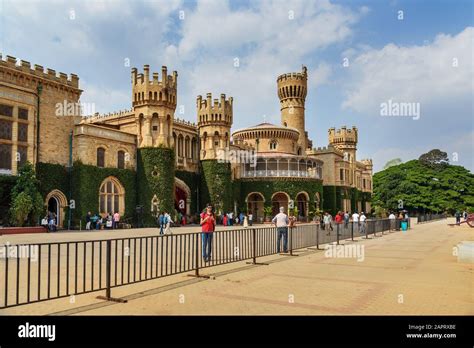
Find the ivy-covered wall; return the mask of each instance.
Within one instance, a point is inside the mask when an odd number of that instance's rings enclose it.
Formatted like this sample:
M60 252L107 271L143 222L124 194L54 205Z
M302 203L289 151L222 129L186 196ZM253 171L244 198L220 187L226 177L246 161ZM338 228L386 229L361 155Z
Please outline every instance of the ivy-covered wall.
M309 203L309 210L311 211L315 209L314 199L317 192L319 192L322 197L323 195L323 187L321 181L317 180L287 180L275 179L273 180L239 180L240 186L240 194L239 207L243 205L245 206L245 200L249 193L256 192L263 194L265 201L265 206L271 206L272 195L277 192L284 192L288 194L291 199L295 200L297 194L303 191L308 193L310 198Z
M336 189L338 187L334 186L324 186L323 189L323 194L322 199L323 203L322 206L324 211L326 211L330 212L330 214L334 216L337 212L339 208L338 205L340 206L340 203L338 203L337 196L338 193ZM340 191L339 194L340 196Z
M0 175L0 225L9 225L9 211L11 204L11 191L16 182L16 177L8 175Z
M194 214L200 212L198 205L202 206L207 202L198 201L199 188L201 179L199 174L187 171L177 170L175 173L175 177L185 182L191 190L191 211L187 214Z
M206 160L201 162L201 181L200 185L201 195L201 208L203 208L205 204L210 203L215 205L220 204L223 206L217 207L225 211L229 211L233 210L233 199L232 195L233 191L233 184L231 180L231 167L230 163L220 163L216 160Z
M150 147L138 149L137 164L137 192L138 204L144 207L143 221L144 225L153 226L157 224L151 213L151 202L154 196L158 197L159 203L158 208L163 211L174 212L174 187L175 165L175 153L173 149L165 147L159 147L155 148Z
M95 166L82 164L81 162L75 162L73 166L71 182L72 190L72 194L70 198L75 201L75 209L72 210L72 226L77 227L81 218L85 224L85 217L88 211L94 212L99 212L99 191L101 183L109 176L115 177L123 185L125 192L125 213L121 220L130 219L132 223L135 214L136 198L136 192L135 188L136 182L136 175L135 171L127 169L109 168L100 168ZM62 191L68 197L68 190Z

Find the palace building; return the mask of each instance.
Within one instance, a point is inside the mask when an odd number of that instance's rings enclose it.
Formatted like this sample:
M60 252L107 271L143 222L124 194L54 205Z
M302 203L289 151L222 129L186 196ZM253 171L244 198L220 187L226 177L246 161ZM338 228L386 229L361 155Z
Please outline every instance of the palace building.
M116 112L83 116L72 108L66 113L67 105L78 105L81 94L78 75L60 73L7 55L4 60L0 54L0 172L1 176L16 176L21 165L28 161L34 165L47 209L58 213L60 225L64 225L69 215L75 227L88 211L103 213L119 211L126 219L141 218L145 225L154 223L154 217L160 211L180 212L188 216L195 215L210 201L220 211L246 211L254 213L254 221L262 222L265 214L277 211L280 206L295 210L302 221L324 209L334 214L338 210L369 211L372 188L372 160L357 160L358 129L354 127L329 128L327 146L315 148L305 127L305 102L307 94L307 70L304 66L301 72L283 74L278 77L276 89L281 111L281 124L262 123L232 132L234 99L223 94L215 100L210 93L196 99L196 124L175 118L178 95L178 73L174 70L170 75L164 65L159 72L150 73L150 67L146 64L140 72L134 67L131 71L131 109ZM232 160L232 154L246 154L247 160ZM69 214L71 200L74 204Z

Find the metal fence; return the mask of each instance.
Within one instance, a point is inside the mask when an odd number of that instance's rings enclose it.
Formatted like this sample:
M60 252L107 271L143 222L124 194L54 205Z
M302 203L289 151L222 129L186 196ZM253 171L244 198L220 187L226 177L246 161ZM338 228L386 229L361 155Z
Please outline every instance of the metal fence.
M422 215L418 215L417 219L417 223L422 223L431 221L435 220L446 219L448 215L444 214L424 214Z
M202 233L186 233L180 234L82 241L16 245L0 245L0 274L0 308L10 307L104 290L106 291L105 299L113 300L111 293L112 288L187 272L194 272L193 276L201 276L199 270L210 267L247 260L257 265L257 258L277 254L278 234L275 227L251 228L213 232L211 259L207 263L202 257ZM357 237L381 236L387 231L400 229L400 220L379 219L381 220L367 220L365 224L353 222L337 224L322 229L319 224L300 225L288 229L287 255L293 255L294 250L334 243ZM283 244L279 251L284 252Z

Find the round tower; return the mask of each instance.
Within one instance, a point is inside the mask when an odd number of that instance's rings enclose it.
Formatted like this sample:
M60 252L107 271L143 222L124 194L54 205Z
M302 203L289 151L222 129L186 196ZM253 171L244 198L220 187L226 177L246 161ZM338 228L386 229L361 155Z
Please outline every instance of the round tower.
M307 68L303 65L301 73L289 73L281 75L277 78L278 96L280 100L281 116L282 125L297 129L300 133L298 144L299 148L297 153L304 154L308 146L308 138L305 129L305 100L307 93Z
M136 68L132 68L132 105L135 113L137 130L138 144L138 148L163 146L170 148L174 146L172 134L174 113L176 108L177 100L177 72L173 71L172 75L167 75L167 66L162 66L161 77L159 81L159 73L154 73L150 81L150 74L149 65L144 65L143 72L138 74Z
M225 94L221 94L219 99L212 100L212 94L208 92L205 100L201 95L197 96L197 110L199 137L201 141L200 146L200 160L213 160L218 159L219 150L224 150L230 146L230 131L233 120L233 99L231 96L227 101Z

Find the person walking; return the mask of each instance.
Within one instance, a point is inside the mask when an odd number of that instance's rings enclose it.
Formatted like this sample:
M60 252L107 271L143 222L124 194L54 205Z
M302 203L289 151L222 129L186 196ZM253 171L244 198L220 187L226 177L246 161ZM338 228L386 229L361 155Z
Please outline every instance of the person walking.
M288 225L289 221L288 217L284 212L284 207L280 207L279 210L280 212L272 219L272 223L276 226L277 230L277 253L281 252L280 251L280 246L282 237L283 239L283 248L285 253L289 252L288 251L287 249L288 237Z
M202 255L205 262L209 262L211 259L212 247L213 233L215 230L216 221L213 212L213 208L211 204L208 204L206 208L206 212L203 212L200 216L200 224L202 228Z
M161 211L160 215L158 217L158 223L160 230L159 234L162 235L164 234L165 222L165 216L163 211Z
M165 212L164 217L165 227L164 234L172 234L171 227L170 227L173 222L169 213L167 212Z
M328 212L325 212L323 218L324 230L327 232L326 235L330 235L330 227L331 221L330 216Z
M458 209L455 214L456 222L457 225L459 225L461 221L461 214Z

